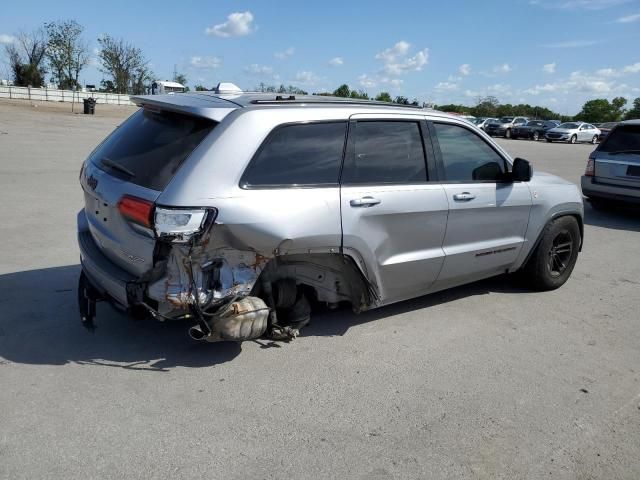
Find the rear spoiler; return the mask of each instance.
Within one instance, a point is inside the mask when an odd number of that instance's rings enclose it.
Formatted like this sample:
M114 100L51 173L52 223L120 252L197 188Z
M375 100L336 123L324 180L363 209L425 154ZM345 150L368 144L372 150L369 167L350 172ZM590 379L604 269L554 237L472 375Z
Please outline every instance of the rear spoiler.
M163 95L153 95L131 96L129 100L140 107L149 106L162 110L202 117L219 122L230 113L240 106L227 100L212 96L205 97L200 95L182 94L165 94Z

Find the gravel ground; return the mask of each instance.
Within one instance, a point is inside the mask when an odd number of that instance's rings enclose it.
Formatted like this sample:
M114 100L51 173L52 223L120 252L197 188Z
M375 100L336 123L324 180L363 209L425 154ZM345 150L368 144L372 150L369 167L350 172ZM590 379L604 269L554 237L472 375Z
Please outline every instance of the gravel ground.
M97 116L72 115L65 108L1 101L0 106L0 195L3 250L0 260L0 479L62 478L219 478L230 479L331 478L483 478L640 479L640 215L636 212L613 211L601 213L586 207L585 245L571 280L556 292L534 293L521 289L508 278L496 278L358 315L343 311L318 314L293 343L200 344L188 340L184 325L129 320L99 304L96 334L88 334L79 324L74 295L79 270L74 218L83 201L77 179L81 161L104 136L134 110L124 107L97 108ZM499 140L513 156L528 158L536 168L578 182L592 146Z

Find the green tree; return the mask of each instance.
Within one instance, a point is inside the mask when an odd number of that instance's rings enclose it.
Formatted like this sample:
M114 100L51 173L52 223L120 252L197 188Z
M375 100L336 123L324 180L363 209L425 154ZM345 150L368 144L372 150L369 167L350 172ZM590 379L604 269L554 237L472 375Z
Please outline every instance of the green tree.
M42 28L29 33L23 32L18 33L15 42L5 45L5 51L8 58L11 71L13 75L14 84L18 86L26 86L41 87L44 83L44 77L46 70L44 67L44 61L47 47L46 36Z
M387 92L380 92L375 98L376 101L389 102L393 102L393 100L389 93Z
M346 98L350 97L351 93L351 92L348 85L347 84L343 84L337 88L333 93L333 96Z
M208 89L202 85L198 84L197 83L194 87L195 91L208 91Z
M633 101L632 108L627 111L625 116L625 120L636 119L640 119L640 96Z
M361 90L355 91L357 90L352 90L350 93L350 98L355 99L359 99L368 100L369 96L365 91Z
M148 62L140 49L126 42L122 39L116 39L108 35L105 35L97 40L101 48L98 55L101 65L100 70L111 77L112 81L117 93L129 93L138 94L145 93L147 83L153 80L153 76L148 67Z
M409 105L410 103L407 97L401 96L396 96L394 100L394 103L404 105Z
M82 38L83 27L74 20L45 23L45 28L47 35L47 44L46 55L53 75L60 88L69 89L79 86L78 80L81 70L89 63L90 57L89 46Z
M185 87L186 92L190 91L189 87L187 85L188 81L185 75L181 73L176 73L174 79L175 82L179 83Z
M476 105L471 111L474 116L483 117L495 117L497 113L496 113L500 103L496 97L493 96L479 97Z
M574 117L575 119L592 123L599 122L604 122L617 121L621 119L624 113L624 107L626 104L626 99L622 97L616 97L610 102L606 99L596 99L588 101L584 104L581 111Z

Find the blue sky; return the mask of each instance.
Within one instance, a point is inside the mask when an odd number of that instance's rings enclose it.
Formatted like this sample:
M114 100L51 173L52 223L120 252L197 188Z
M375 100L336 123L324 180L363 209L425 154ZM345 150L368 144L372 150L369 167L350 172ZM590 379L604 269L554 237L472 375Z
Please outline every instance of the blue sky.
M198 82L210 87L219 81L230 81L250 90L260 83L296 85L311 92L331 91L343 82L374 95L383 90L423 101L473 104L478 95L494 95L503 103L525 102L547 106L563 114L575 114L589 98L640 97L640 0L573 0L393 1L343 2L233 1L211 0L204 2L179 1L131 2L110 1L108 8L83 1L30 0L28 8L18 2L5 2L0 17L0 43L8 43L19 30L30 30L49 20L73 18L86 28L85 37L97 48L97 38L103 33L123 38L143 49L158 79L171 79L174 65L187 76L191 87ZM94 64L80 76L87 83L98 83L103 76ZM9 75L4 57L0 57L0 78Z

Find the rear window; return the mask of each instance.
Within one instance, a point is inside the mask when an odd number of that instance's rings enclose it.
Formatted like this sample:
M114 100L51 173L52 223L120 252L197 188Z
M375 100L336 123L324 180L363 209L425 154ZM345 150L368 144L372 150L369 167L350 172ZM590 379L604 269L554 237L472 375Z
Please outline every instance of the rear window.
M142 108L110 135L92 154L91 163L117 177L150 189L162 191L173 177L183 162L215 126L216 122L204 118L164 111L158 112Z
M619 125L607 136L605 140L600 146L598 150L603 152L612 153L619 152L623 153L629 151L629 153L640 153L640 125Z

